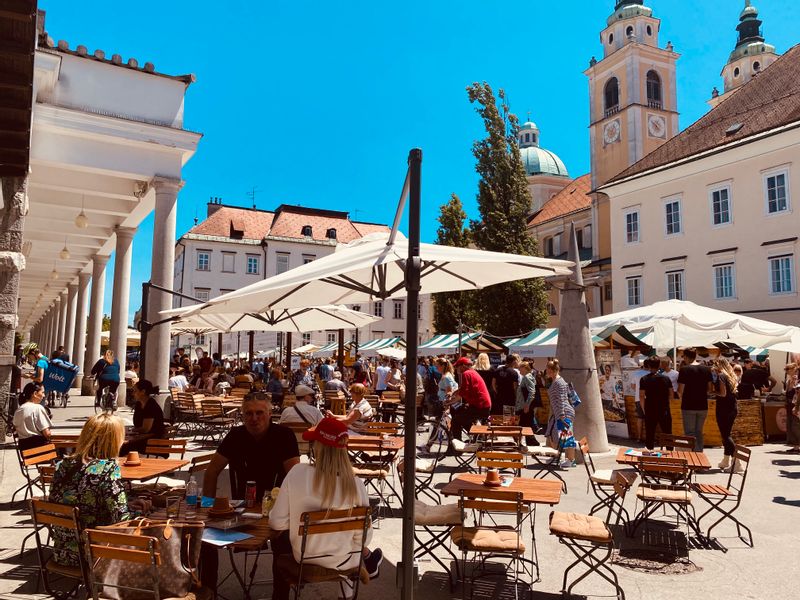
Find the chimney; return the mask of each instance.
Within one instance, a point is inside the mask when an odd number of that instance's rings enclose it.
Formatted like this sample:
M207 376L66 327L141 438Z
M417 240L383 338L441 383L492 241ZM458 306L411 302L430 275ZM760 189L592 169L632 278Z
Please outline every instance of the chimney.
M215 197L210 197L209 201L207 205L207 218L211 217L214 213L218 211L221 206L221 198Z

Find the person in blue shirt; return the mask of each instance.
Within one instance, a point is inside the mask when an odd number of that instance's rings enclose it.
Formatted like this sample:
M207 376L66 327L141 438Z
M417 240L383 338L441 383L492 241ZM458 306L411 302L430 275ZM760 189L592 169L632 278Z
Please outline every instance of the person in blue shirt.
M120 382L120 365L113 351L109 349L105 352L103 357L92 367L91 374L97 379L97 385L95 405L99 406L101 397L104 389L108 386L110 393L115 394ZM113 408L116 409L116 402Z

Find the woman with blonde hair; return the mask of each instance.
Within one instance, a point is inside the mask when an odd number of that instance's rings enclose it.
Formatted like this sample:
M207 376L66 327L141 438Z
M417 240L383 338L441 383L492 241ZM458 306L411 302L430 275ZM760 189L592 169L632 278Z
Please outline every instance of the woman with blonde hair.
M737 395L738 381L731 365L723 356L713 362L712 371L716 376L716 409L715 414L718 427L723 441L724 451L724 458L718 465L721 470L728 470L731 466L732 458L735 452L735 443L731 435L733 425L738 414L737 401ZM733 468L735 472L740 472L742 468L737 461L733 460Z
M313 443L315 465L300 463L290 470L282 484L276 501L269 515L269 527L279 535L271 540L275 563L281 554L292 552L295 560L300 561L303 542L300 531L302 513L324 510L340 510L370 506L364 482L355 476L347 451L349 435L346 424L334 418L326 417L315 427L303 433L303 439ZM362 531L347 531L308 537L305 548L306 562L330 569L345 570L358 567L360 559L359 550L362 544ZM371 527L364 542L363 564L372 579L377 577L383 557L381 549L370 551L365 548L372 535ZM274 570L273 600L288 599L290 586L279 570ZM348 593L345 587L343 596L347 599Z
M352 400L350 409L346 416L335 415L330 411L326 411L326 417L330 418L334 418L342 422L347 426L351 426L357 429L361 425L366 422L373 420L375 413L374 409L365 398L367 390L366 386L359 383L355 383L350 386L349 390Z
M85 529L119 522L130 518L130 512L117 460L124 438L124 426L122 420L110 413L101 413L91 417L84 426L78 439L75 452L57 464L48 501L78 507L81 527ZM53 526L53 533L56 562L63 565L78 566L78 549L75 544L73 533ZM144 512L148 507L148 502L141 500L131 501L130 507Z

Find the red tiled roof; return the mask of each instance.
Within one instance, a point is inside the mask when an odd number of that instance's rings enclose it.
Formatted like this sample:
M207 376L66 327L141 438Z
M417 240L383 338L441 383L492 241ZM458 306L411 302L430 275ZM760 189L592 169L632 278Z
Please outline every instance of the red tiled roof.
M737 90L708 113L685 130L612 179L610 183L696 155L800 120L800 45L796 45L757 76ZM735 131L730 129L738 124L742 127Z
M591 188L591 174L586 174L572 181L553 197L545 203L539 212L530 220L529 225L536 226L554 219L586 209L591 207L591 198L589 194Z
M274 213L249 209L225 206L219 206L208 218L191 228L188 233L221 237L230 237L232 223L235 230L244 231L243 239L261 240L269 231L273 221Z

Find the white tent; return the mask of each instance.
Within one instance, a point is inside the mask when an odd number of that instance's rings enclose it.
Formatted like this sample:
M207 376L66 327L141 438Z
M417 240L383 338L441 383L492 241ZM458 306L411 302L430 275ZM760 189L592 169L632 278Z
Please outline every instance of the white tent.
M658 350L690 346L707 347L719 342L729 341L742 346L765 347L791 341L794 335L800 336L800 329L698 305L688 301L670 300L590 319L590 325L593 335L613 325L623 325L634 334L649 333L643 340Z
M126 346L132 347L140 345L141 335L139 331L128 327L126 335L127 340L126 342ZM100 336L102 345L108 345L110 342L110 331L106 330L102 331Z
M396 359L403 361L406 357L406 352L405 348L400 348L390 347L377 350L377 354L384 357Z
M402 337L396 336L394 337L371 340L363 344L358 347L358 352L364 356L374 356L382 350L385 350L389 348L405 348L406 344Z
M202 310L206 313L261 313L276 309L304 306L315 300L334 304L368 302L379 298L401 298L407 296L405 264L408 258L408 240L398 233L393 243L389 243L389 234L375 233L354 241L333 253L280 274L217 297L204 304L191 307L194 312ZM544 258L428 244L420 244L422 293L477 289L512 280L570 274L571 262Z
M307 344L293 349L291 351L293 355L299 355L312 354L321 348L314 344Z

